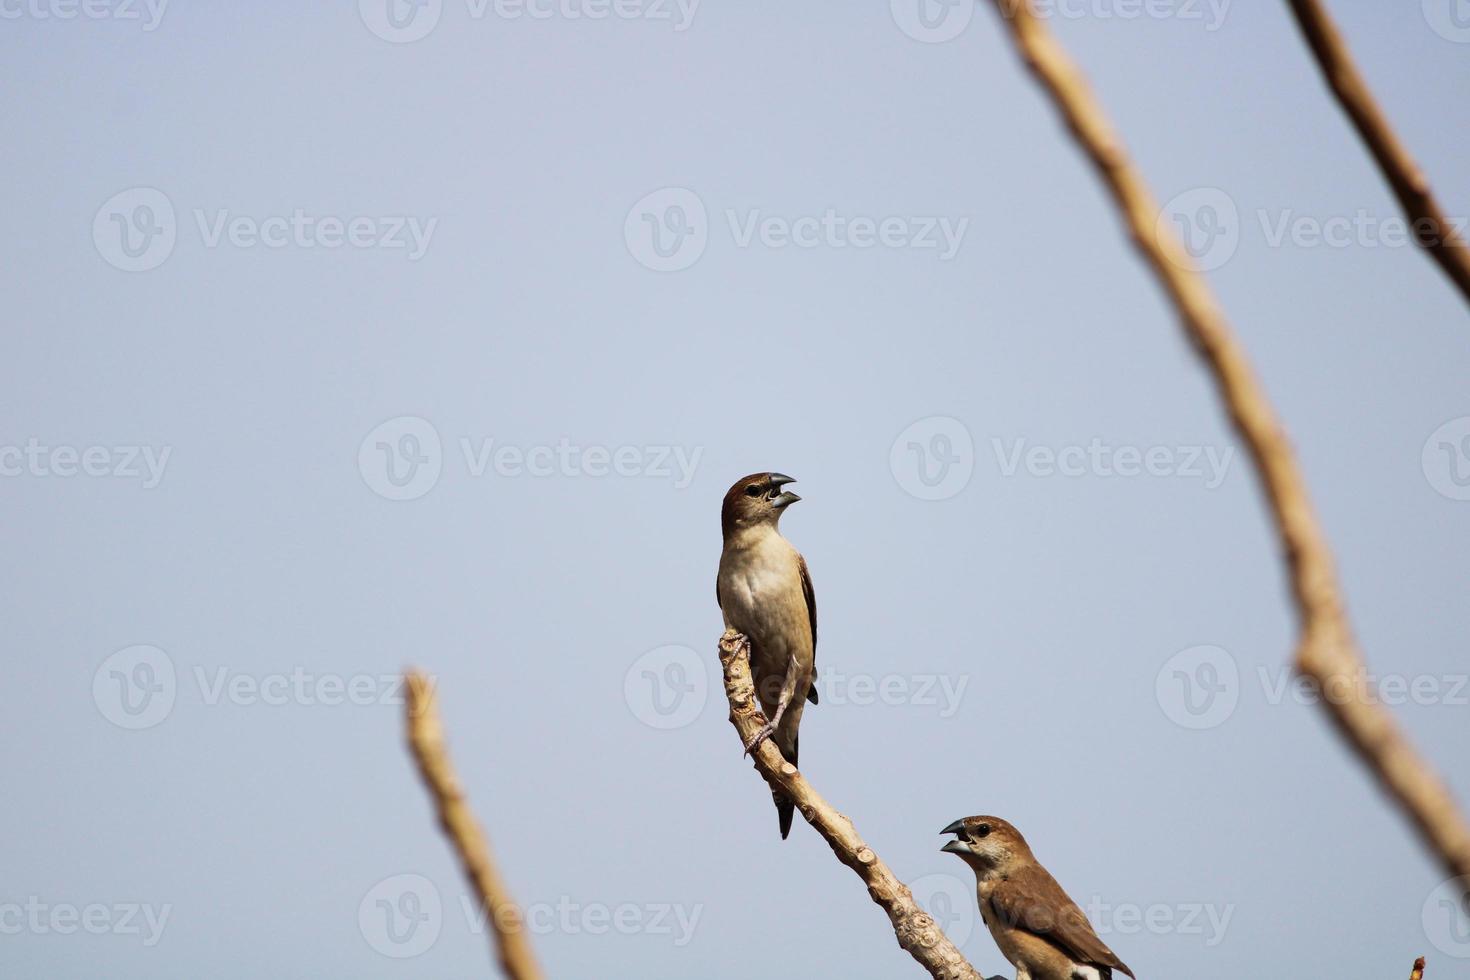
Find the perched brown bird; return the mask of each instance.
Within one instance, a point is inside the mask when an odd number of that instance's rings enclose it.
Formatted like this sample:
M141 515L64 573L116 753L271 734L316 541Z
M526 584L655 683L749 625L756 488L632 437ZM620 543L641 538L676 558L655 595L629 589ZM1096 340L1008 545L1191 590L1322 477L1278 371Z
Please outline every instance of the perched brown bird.
M975 871L980 915L1004 956L1016 968L1016 980L1111 980L1115 969L1133 978L1133 972L1100 940L1083 913L1035 858L1021 834L1005 820L991 816L973 816L952 822L941 833L958 835L940 849L957 855Z
M790 764L798 764L798 731L805 700L818 701L815 683L816 606L805 560L779 532L778 523L787 506L802 499L793 492L781 489L795 480L778 472L748 475L735 483L724 497L721 516L723 546L717 579L717 598L726 626L744 634L749 641L753 681L768 722L745 746L748 753L770 736ZM774 792L782 839L789 835L794 807L790 800Z

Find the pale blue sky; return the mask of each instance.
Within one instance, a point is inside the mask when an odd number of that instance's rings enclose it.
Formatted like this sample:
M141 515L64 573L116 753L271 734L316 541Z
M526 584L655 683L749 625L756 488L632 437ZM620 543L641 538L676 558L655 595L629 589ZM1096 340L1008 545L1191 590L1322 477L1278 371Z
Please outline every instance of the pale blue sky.
M901 876L920 887L986 975L1006 966L973 918L968 871L939 848L938 828L971 812L1010 818L1139 977L1402 976L1421 952L1439 977L1464 972L1470 947L1437 907L1438 873L1312 707L1282 688L1294 627L1268 517L1214 394L1094 179L984 6L923 25L904 4L624 3L601 20L584 1L536 8L443 0L419 11L350 2L88 6L105 17L56 20L65 0L0 0L7 338L0 369L0 499L4 499L7 800L0 826L0 974L25 978L484 977L494 970L403 747L390 677L411 662L437 674L456 761L552 977L916 976L880 911L805 825L781 843L768 793L741 757L716 687L718 500L746 472L776 468L801 480L783 529L809 559L820 606L824 703L804 718L802 768ZM1422 254L1393 242L1394 201L1324 89L1282 4L1154 3L1166 16L1119 19L1123 0L1071 0L1052 21L1101 94L1161 201L1181 195L1219 295L1288 425L1336 552L1357 631L1375 672L1420 685L1393 713L1465 797L1466 670L1470 334L1465 305ZM1470 212L1470 44L1445 5L1337 0L1332 7L1388 111L1455 215ZM1341 248L1311 237L1353 225Z

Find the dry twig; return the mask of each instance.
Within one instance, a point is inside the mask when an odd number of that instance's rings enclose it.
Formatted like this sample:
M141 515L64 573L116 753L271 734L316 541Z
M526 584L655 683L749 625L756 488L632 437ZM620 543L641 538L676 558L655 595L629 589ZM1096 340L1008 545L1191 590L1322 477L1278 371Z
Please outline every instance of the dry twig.
M1250 450L1284 549L1300 623L1295 669L1320 685L1325 695L1319 699L1336 727L1406 816L1445 870L1455 875L1470 875L1470 827L1444 784L1415 751L1386 710L1370 694L1366 668L1347 621L1328 543L1315 515L1289 442L1239 343L1205 283L1170 228L1159 226L1157 205L1081 75L1027 0L994 0L1027 65L1041 83L1096 168L1124 218L1132 240L1164 288L1215 381L1233 425Z
M441 828L449 839L469 883L485 910L495 941L495 951L504 972L512 980L541 980L542 975L528 942L520 910L512 900L493 863L487 841L472 812L448 756L432 681L414 670L407 674L406 720L409 743L421 775L435 805Z
M751 754L756 769L771 786L793 801L806 820L826 841L841 862L854 870L867 886L871 897L888 914L900 945L937 980L982 980L981 976L964 958L929 915L916 904L911 893L857 833L851 821L830 806L768 739ZM755 698L749 662L749 643L743 635L728 629L719 642L725 689L730 705L730 720L745 745L767 720Z
M1470 249L1459 235L1434 196L1432 188L1374 98L1328 12L1319 0L1289 0L1289 5L1325 79L1384 174L1411 225L1416 243L1438 263L1464 296L1470 301Z

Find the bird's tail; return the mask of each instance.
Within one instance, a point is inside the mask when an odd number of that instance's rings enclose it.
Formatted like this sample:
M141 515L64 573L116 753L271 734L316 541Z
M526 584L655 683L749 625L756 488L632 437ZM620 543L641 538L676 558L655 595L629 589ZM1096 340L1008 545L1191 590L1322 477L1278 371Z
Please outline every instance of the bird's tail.
M773 800L777 809L780 834L784 841L788 836L793 822L794 810L794 802L780 792L773 789ZM797 734L793 734L791 746L789 752L782 751L789 762L795 767L798 763L798 752L799 742Z
M783 840L788 837L793 822L794 812L794 803L788 798L778 793L773 793L773 798L777 809L780 832Z

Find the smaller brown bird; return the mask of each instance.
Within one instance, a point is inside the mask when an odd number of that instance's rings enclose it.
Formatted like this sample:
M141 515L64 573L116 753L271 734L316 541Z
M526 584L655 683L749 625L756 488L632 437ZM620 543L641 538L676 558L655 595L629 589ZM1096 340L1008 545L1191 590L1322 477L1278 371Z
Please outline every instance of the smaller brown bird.
M1016 968L1016 980L1112 980L1114 969L1134 978L1132 971L1100 940L1084 914L1034 856L1022 835L1008 821L992 816L971 816L953 822L940 833L957 835L956 839L946 842L940 850L958 855L976 874L980 915L1004 956Z

